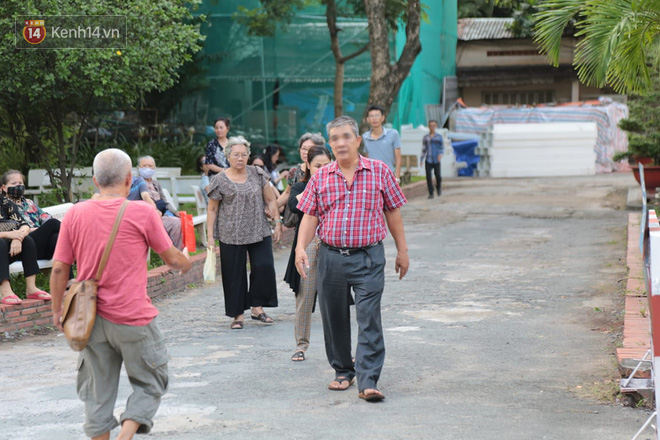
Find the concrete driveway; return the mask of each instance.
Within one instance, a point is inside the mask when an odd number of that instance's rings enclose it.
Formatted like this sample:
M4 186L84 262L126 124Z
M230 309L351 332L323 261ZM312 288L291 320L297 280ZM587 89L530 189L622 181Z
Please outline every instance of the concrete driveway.
M294 297L282 281L279 285L280 307L269 311L278 321L270 327L248 321L244 331L230 331L219 284L192 289L160 301L160 324L169 342L171 383L148 439L234 439L630 439L648 416L647 411L605 402L601 397L612 393L617 375L614 349L621 318L622 282L627 272L625 262L627 214L624 207L626 188L635 184L630 174L571 178L517 179L472 179L448 181L441 199L414 198L403 210L411 259L411 271L404 281L397 281L394 271L394 244L387 240L388 271L383 305L387 358L379 386L387 397L383 403L371 404L358 399L356 386L343 393L326 389L333 376L325 358L320 317L315 313L311 346L304 363L290 362L293 346ZM82 439L83 406L75 394L75 353L69 349L62 335L53 333L0 343L0 439ZM116 412L121 412L131 387L123 376ZM277 279L283 277L288 249L276 252Z

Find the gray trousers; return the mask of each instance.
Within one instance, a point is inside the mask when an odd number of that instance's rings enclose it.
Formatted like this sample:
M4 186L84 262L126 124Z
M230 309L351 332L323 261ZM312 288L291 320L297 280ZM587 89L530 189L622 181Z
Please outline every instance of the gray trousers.
M317 285L319 305L322 318L326 351L328 361L338 376L344 376L351 379L357 375L358 388L360 391L377 388L377 383L385 360L385 350L381 319L381 299L384 287L384 271L385 263L384 248L382 244L351 255L342 255L321 245L318 254L318 278ZM351 321L349 305L351 287L355 295L356 315L358 327L358 339L355 368L353 366L351 352Z
M148 433L153 425L153 418L160 404L161 396L165 394L168 382L168 374L167 363L169 358L164 339L156 323L156 317L147 326L132 326L116 324L97 316L87 347L79 355L78 366L77 389L79 397L85 404L85 413L86 417L84 429L87 436L94 437L108 432L119 425L113 414L117 394L122 363L124 364L133 392L128 399L125 412L120 416L121 422L128 419L141 423L137 433Z

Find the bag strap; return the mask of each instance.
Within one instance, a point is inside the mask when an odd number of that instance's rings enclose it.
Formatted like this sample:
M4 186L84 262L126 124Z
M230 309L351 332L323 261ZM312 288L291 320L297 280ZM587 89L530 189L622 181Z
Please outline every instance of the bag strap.
M119 228L120 223L129 201L125 200L121 206L114 223L112 231L109 239L107 243L103 254L101 260L95 279L96 282L99 282L101 278L109 257L110 252L112 248Z

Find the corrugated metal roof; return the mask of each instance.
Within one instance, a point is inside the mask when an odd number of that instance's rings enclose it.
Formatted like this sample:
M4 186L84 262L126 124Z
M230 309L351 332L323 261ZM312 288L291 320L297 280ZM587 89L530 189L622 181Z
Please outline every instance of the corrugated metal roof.
M514 23L514 18L466 18L458 20L458 40L466 41L475 40L510 39L515 38L509 27Z

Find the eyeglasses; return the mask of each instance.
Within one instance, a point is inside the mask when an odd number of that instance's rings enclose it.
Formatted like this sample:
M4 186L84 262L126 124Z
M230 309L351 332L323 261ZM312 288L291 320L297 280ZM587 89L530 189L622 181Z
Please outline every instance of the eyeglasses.
M301 146L300 151L304 152L308 152L310 149L311 148L302 147Z
M235 158L247 158L250 156L246 153L232 153L230 156L230 157Z

